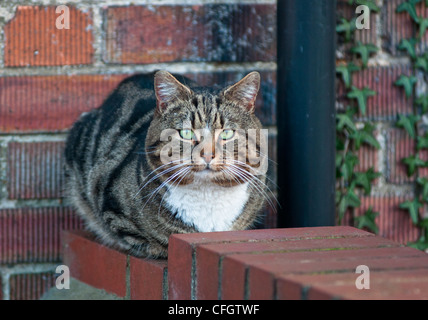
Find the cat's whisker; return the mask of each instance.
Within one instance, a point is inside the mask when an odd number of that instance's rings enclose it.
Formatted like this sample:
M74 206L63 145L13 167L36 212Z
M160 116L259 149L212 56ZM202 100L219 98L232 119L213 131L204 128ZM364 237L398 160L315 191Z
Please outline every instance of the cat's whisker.
M234 163L241 164L241 165L246 167L250 169L250 170L254 170L251 166L244 162L237 160L233 159L229 159L225 161L233 161ZM279 188L279 187L270 177L265 174L262 175L267 179L277 188Z
M259 179L254 175L247 171L233 164L229 163L229 164L232 168L229 167L227 168L236 174L242 179L246 181L251 183L259 192L262 196L263 195L268 202L271 207L276 211L276 209L272 201L271 202L271 198L263 189L263 187L266 187L279 206L279 202L274 194L266 184ZM260 183L261 187L256 185L256 183ZM252 180L251 178L255 179L256 180Z
M165 167L166 166L171 165L171 164L183 161L187 161L191 160L191 158L187 158L185 159L180 159L172 161L171 161L160 166L150 172L144 179L145 180L149 178L150 176L151 175L155 173L157 171Z
M148 181L141 187L133 198L134 200L136 197L141 191L146 186L151 182L165 174L170 172L178 168L189 164L189 162L185 162L187 163L181 163L179 164L166 169L157 174ZM159 167L151 172L145 179L146 179L153 173L161 168L171 164L175 162L182 161L186 161L188 160L179 159L181 160L173 161Z
M275 210L275 208L273 205L273 204L266 193L260 187L255 184L255 181L252 181L249 176L244 176L242 172L240 172L233 168L232 168L229 167L225 169L230 172L234 175L238 177L249 184L249 185L257 191L258 191L261 196L268 202L271 207Z
M266 158L267 160L272 162L273 164L278 165L278 163L273 160L266 154L265 154L258 150L255 151L262 157Z
M177 181L172 181L171 185L171 189L173 186L174 190L179 186L181 182L187 175L191 170L190 166L189 168L188 166L186 171L185 169L176 180L180 179L174 187L174 183ZM158 215L160 213L160 209L165 196L168 192L168 190L167 190L162 197L159 207L158 211Z
M182 173L182 171L187 169L189 167L184 167L186 168L182 168L169 177L165 181L161 183L162 184L155 189L155 190L150 193L150 197L149 198L145 203L142 209L143 210L147 204L151 199L154 196L164 187L166 186L168 182L172 180L176 177Z

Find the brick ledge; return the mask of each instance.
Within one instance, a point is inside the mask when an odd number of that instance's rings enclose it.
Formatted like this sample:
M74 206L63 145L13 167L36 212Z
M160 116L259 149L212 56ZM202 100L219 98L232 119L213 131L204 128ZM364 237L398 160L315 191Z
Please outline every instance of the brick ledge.
M394 242L361 230L350 227L320 227L316 228L274 229L171 235L168 261L143 259L132 257L99 244L85 231L65 231L62 238L64 264L69 266L71 276L87 284L126 299L146 299L153 300L172 299L370 299L428 299L428 255L418 250L402 246ZM355 270L358 265L367 265L370 270L370 290L358 290L355 285L358 275Z

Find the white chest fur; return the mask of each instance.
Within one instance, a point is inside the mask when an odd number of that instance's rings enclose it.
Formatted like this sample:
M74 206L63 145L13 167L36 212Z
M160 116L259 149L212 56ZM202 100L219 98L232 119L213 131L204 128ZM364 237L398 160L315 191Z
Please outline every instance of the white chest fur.
M176 212L177 216L184 222L189 225L193 225L198 231L202 232L225 231L229 230L234 220L241 214L244 207L249 198L247 183L232 187L222 187L209 182L195 182L191 184L183 186L171 187L165 196L165 200L171 211Z

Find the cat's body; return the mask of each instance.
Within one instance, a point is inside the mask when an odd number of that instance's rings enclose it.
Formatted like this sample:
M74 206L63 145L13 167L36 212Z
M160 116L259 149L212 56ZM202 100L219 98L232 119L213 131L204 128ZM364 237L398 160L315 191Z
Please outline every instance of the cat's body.
M226 91L210 92L184 86L167 72L159 72L154 82L153 75L138 75L123 81L101 107L81 116L71 130L66 143L66 163L67 191L71 200L92 231L104 242L137 256L167 257L168 237L174 233L204 232L246 229L253 224L264 202L264 197L253 189L264 188L264 176L253 177L243 171L248 170L244 163L233 162L234 166L228 170L224 163L216 162L216 156L205 151L189 159L166 163L161 161L161 150L167 142L160 139L162 130L174 128L180 134L173 138L193 148L204 139L196 139L197 129L210 131L228 128L261 129L261 124L252 113L253 105L245 109L247 103L253 104L258 90L258 73L250 82L246 93L238 91L239 87ZM187 139L188 131L183 130L183 123L191 123L193 139ZM232 139L217 138L222 144L233 143Z

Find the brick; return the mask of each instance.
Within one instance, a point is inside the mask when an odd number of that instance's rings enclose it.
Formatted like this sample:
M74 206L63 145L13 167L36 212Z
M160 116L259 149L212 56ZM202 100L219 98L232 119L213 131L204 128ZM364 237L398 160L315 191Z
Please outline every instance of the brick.
M76 216L70 208L66 207L48 207L45 208L0 209L0 264L40 262L56 262L61 260L61 251L60 234L62 230L75 230L83 228L82 220Z
M361 197L361 206L355 209L355 216L363 215L371 206L374 212L379 212L379 215L375 221L379 229L379 235L405 245L409 242L418 240L421 231L412 222L408 211L399 208L400 204L410 199L410 196L392 196L386 195L384 196L377 196Z
M336 258L338 263L344 263L346 260L351 262L349 271L342 270L340 273L322 272L302 274L285 274L279 275L276 279L276 291L278 299L330 299L340 297L348 290L355 294L359 292L355 286L355 281L359 274L354 273L357 265L364 264L368 265L370 269L370 278L372 293L377 290L376 295L380 294L386 296L391 294L391 290L384 286L382 289L377 285L380 283L399 283L403 279L412 278L415 283L418 278L424 281L428 271L426 263L427 256L423 252L410 248L377 248L379 249L359 250L355 250L355 257L352 257L353 251L349 251L349 256L347 258L348 252L336 252L339 254ZM331 287L336 287L336 294L328 294L323 290L326 286ZM315 266L320 272L323 267ZM354 266L351 264L354 260ZM334 263L330 265L334 267Z
M12 142L8 144L7 162L8 172L7 190L9 199L44 199L63 198L64 182L63 169L64 163L63 154L64 142L36 142L26 143Z
M361 146L361 148L357 151L357 155L359 160L359 164L355 167L355 171L358 172L365 172L371 168L377 173L379 168L378 163L378 153L379 151L375 148L371 146L365 144ZM379 179L375 179L372 184L372 185L376 185ZM376 132L374 132L375 137L376 136Z
M88 232L78 231L74 232L62 232L63 256L64 264L68 266L70 270L70 276L79 280L87 284L114 294L120 297L125 297L126 293L126 279L127 259L126 255L113 249L104 246L95 242L93 238Z
M191 61L230 62L265 61L276 61L276 55L276 5L250 5L210 4L208 5L180 6L182 5L110 7L105 10L104 15L106 27L106 53L104 58L107 63L118 63L125 64Z
M189 299L195 296L196 287L192 281L192 277L196 272L196 251L197 247L203 244L236 242L249 241L262 241L268 239L271 241L278 241L281 239L308 239L322 237L330 237L334 236L343 237L362 237L369 236L372 234L350 227L322 227L305 229L300 228L292 229L266 229L243 231L180 234L172 235L169 240L168 276L169 294L169 299L173 300L178 299ZM210 275L217 276L218 271L216 270Z
M64 131L70 128L82 113L100 106L108 96L124 78L130 75L84 75L62 76L33 76L11 77L0 77L0 126L0 132L41 132ZM275 72L261 72L262 78L261 90L256 103L256 115L260 118L264 125L276 125L276 79ZM198 82L210 86L220 85L225 86L229 83L240 80L245 74L236 72L219 72L217 73L194 73L186 75Z
M238 259L234 259L230 257L226 256L222 261L221 270L221 281L220 296L222 300L242 300L246 298L245 294L246 294L245 290L247 281L247 265ZM233 278L233 281L229 280Z
M9 280L10 294L10 300L39 300L43 294L55 285L55 279L56 277L54 273L44 272L46 273L40 273L20 274L12 275Z
M290 255L288 260L280 261L271 264L265 263L250 267L248 272L249 274L248 287L250 299L272 299L274 294L274 290L276 278L281 274L302 274L306 273L310 274L317 273L355 273L355 270L358 265L367 265L371 271L385 271L405 269L409 269L411 273L413 269L422 268L428 265L428 256L424 255L406 256L401 256L398 250L394 255L381 257L371 256L369 252L364 255L359 255L356 249L356 258L352 256L354 250L348 250L346 255L341 255L334 252L323 253L319 259L310 253L306 254L307 258Z
M287 273L304 273L332 271L334 267L341 268L344 266L339 263L349 263L351 269L361 263L355 262L365 258L370 258L374 259L397 256L414 257L418 257L424 254L411 248L409 252L405 249L403 254L402 248L377 248L380 244L371 237L370 249L362 248L357 250L356 246L350 246L341 250L326 250L316 251L302 249L302 252L297 251L268 253L251 253L229 254L223 258L222 269L222 296L226 295L225 299L241 299L246 296L251 299L273 299L274 293L276 274ZM236 279L237 285L226 280L231 278Z
M130 296L132 300L164 300L167 296L167 260L155 260L141 259L133 257L130 257Z
M387 163L387 168L386 179L388 183L402 184L410 182L414 180L414 177L409 177L407 173L407 166L401 160L415 154L415 142L407 133L404 129L400 129L392 128L387 131L386 138L387 145L386 149Z
M41 6L19 6L13 19L6 24L4 28L5 39L4 56L5 67L44 66L73 65L90 64L93 62L94 49L93 50L92 20L91 14L69 6L70 18L70 29L56 29L56 20L60 15L55 13L56 7L52 6L45 7Z
M353 85L359 88L367 87L376 92L376 95L367 99L367 115L361 118L362 120L395 121L397 117L397 114L408 114L412 113L412 101L406 99L404 91L402 87L397 87L394 84L401 74L410 75L412 71L410 65L398 65L396 66L391 66L371 67L353 74Z
M117 85L127 75L84 75L64 76L31 76L9 77L0 77L0 118L0 132L47 132L68 130L81 113L86 112L99 106Z
M230 291L227 287L229 284L228 279L219 275L228 274L226 271L229 266L224 259L228 255L249 253L256 254L275 252L279 253L289 251L312 250L335 250L338 248L357 248L367 246L379 246L383 245L390 246L396 245L390 241L383 239L378 239L368 236L369 237L345 238L326 238L300 239L277 241L256 241L237 243L233 242L229 243L203 244L196 248L196 277L197 281L196 286L197 297L212 299L217 295L217 289L221 285L222 290ZM242 282L242 278L246 274L238 276L235 269L234 275ZM232 290L235 294L238 289L234 288ZM219 270L223 260L223 268ZM237 296L243 296L242 293Z
M410 270L370 271L370 290L358 290L354 284L359 274L353 273L329 274L281 276L278 280L278 296L285 299L288 295L285 290L290 283L296 283L305 288L304 298L309 299L362 299L366 300L381 299L399 300L404 299L426 299L428 292L428 268L419 268Z

